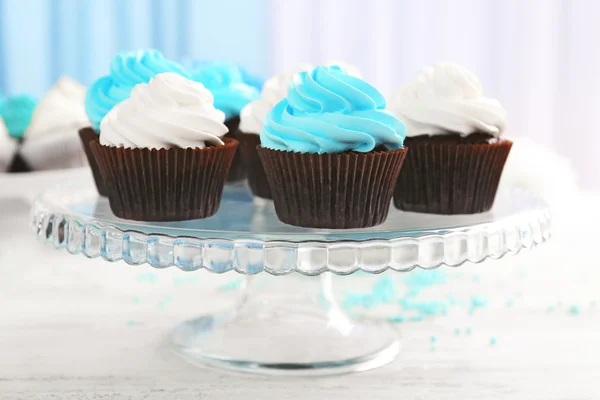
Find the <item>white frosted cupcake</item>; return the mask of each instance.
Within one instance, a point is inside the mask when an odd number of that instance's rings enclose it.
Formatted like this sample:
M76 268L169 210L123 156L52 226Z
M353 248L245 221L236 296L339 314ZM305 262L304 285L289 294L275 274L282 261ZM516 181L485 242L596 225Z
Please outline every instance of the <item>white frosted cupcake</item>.
M240 115L240 124L237 138L240 143L240 150L242 157L242 162L248 175L248 181L254 195L266 199L271 199L271 191L260 159L257 150L257 146L260 145L260 132L262 131L265 118L271 109L279 102L287 96L288 87L292 82L295 73L303 71L309 71L312 67L308 64L301 64L286 72L272 77L265 82L259 99L252 102L243 109Z
M21 156L30 168L34 170L46 170L77 167L86 165L87 163L78 135L80 129L90 124L85 111L84 103L86 88L72 78L62 77L57 82L41 100L34 110L30 124L24 134L24 142L20 150Z
M121 218L148 221L172 221L205 218L214 214L218 209L222 192L233 157L237 148L237 140L224 138L228 131L223 112L215 108L212 94L200 83L189 80L176 73L162 73L151 79L150 84L136 84L129 98L112 108L100 123L100 142L91 142L91 147L107 188L110 206L115 215Z

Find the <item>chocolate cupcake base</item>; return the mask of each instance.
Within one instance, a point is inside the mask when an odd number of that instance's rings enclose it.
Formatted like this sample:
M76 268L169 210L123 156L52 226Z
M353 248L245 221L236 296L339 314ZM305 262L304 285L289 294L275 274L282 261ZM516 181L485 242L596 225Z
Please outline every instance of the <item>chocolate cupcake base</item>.
M235 154L233 159L229 173L227 177L227 182L234 182L244 180L246 177L246 171L242 163L242 157L239 149ZM229 131L224 137L226 138L235 139L239 141L238 134L238 129L240 122L240 117L234 117L236 118L231 118L225 121L225 125L226 125Z
M375 151L368 153L350 152L318 155L274 150L258 147L258 153L262 161L271 189L275 210L279 219L284 223L305 227L342 229L371 227L380 224L387 218L395 183L406 154L406 148L390 151Z
M263 166L259 155L257 149L260 144L260 137L258 134L246 133L238 131L239 151L241 155L242 164L247 175L249 185L254 195L261 198L268 199L272 199L271 189Z
M79 130L79 134L84 151L90 167L92 171L93 177L99 194L104 197L108 196L108 191L101 173L97 162L92 152L90 143L94 142L99 143L99 136L97 132L91 127L87 127Z
M98 163L107 188L110 207L114 214L120 218L144 221L175 221L206 218L216 213L219 207L223 189L233 156L238 146L238 142L232 139L224 139L225 145L202 148L174 148L168 149L126 148L102 145L98 142L90 142L93 154Z
M472 139L465 141L447 136L436 140L433 136L429 140L421 137L406 138L405 144L410 150L398 179L394 194L394 203L397 208L406 211L437 214L471 214L484 212L490 210L494 202L501 175L512 145L508 140L487 139L479 138L474 144Z

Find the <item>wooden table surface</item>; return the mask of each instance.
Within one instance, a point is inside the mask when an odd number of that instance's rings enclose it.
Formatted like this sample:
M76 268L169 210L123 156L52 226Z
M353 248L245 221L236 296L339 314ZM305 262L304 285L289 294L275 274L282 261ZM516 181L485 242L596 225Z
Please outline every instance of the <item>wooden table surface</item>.
M418 322L395 325L403 339L402 353L393 363L375 370L356 374L319 378L273 378L229 373L217 370L192 367L174 356L167 345L169 331L179 320L229 306L238 293L234 290L219 290L234 277L198 272L187 274L171 269L158 272L147 267L131 267L121 263L110 264L60 252L36 242L26 228L31 193L63 177L58 173L20 179L0 177L0 210L0 399L385 399L492 399L565 400L600 399L600 306L598 246L594 236L600 218L595 209L598 197L587 193L557 225L552 241L532 252L505 259L461 268L461 275L451 283L452 293L484 292L490 303L473 313L455 312ZM342 287L352 278L352 285L369 285L373 278L357 276L336 281Z

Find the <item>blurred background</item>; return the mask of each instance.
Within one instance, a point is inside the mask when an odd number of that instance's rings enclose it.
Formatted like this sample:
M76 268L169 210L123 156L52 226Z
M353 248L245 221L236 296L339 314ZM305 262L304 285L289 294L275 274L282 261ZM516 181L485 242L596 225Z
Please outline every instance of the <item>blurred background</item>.
M595 172L600 166L600 158L596 157L595 112L600 100L600 54L590 40L599 35L600 2L595 0L427 0L423 1L397 0L109 0L0 0L0 90L1 94L29 93L39 97L62 75L69 75L87 85L106 72L110 61L117 51L151 47L161 50L167 58L184 62L189 59L235 61L256 75L266 77L302 62L316 63L337 60L357 65L366 78L388 95L401 84L410 80L421 66L441 61L454 61L471 69L480 77L487 95L499 99L509 111L508 137L528 137L570 158L577 170L582 188L600 188L600 177Z

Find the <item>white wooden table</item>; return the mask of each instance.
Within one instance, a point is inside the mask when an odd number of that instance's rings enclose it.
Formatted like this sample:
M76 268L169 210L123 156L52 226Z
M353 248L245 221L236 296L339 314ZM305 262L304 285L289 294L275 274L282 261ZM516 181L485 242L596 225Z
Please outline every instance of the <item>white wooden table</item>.
M399 358L390 365L369 372L328 378L286 379L231 374L216 370L191 367L171 354L166 344L169 331L177 321L227 306L237 293L218 289L233 277L212 275L199 271L189 275L175 270L155 271L146 267L131 267L121 263L111 264L62 253L36 242L26 228L30 196L21 196L61 178L59 174L47 174L40 177L14 178L0 177L0 399L359 399L494 399L563 400L600 399L600 278L597 241L591 236L600 224L599 212L591 212L598 197L587 195L561 222L551 242L533 252L464 268L463 281L454 282L452 291L472 290L473 284L490 296L490 304L471 315L460 313L397 325L403 337L403 350ZM572 232L580 232L577 240Z

